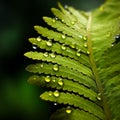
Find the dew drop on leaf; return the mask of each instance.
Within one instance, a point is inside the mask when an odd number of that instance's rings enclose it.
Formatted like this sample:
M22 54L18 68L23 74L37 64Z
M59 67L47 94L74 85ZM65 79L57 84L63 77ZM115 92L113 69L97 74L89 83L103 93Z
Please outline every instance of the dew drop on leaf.
M111 46L113 46L118 43L120 42L120 35L118 34L114 37L115 39L115 40L112 44Z
M68 5L65 5L64 8L67 9L68 9Z
M115 44L110 45L113 47L114 45Z
M87 49L87 53L89 56L90 53Z
M73 113L72 112L72 110L69 105L66 109L66 113L69 114Z
M64 43L61 47L62 50L66 50L66 47Z
M55 102L54 105L55 106L59 105Z
M76 53L76 54L79 58L81 55L80 51L82 50L78 49Z
M56 22L58 19L58 17L55 17Z
M62 39L66 39L66 36L64 35L62 35Z
M54 17L56 18L53 18L52 22L55 23L58 19L58 17Z
M39 35L36 40L39 42L42 41L41 37Z
M46 76L45 78L45 82L47 82L47 83L51 81L51 80L50 76Z
M115 42L113 42L117 44L119 41L120 43L120 35L119 34L115 36Z
M32 48L35 50L37 50L37 46L36 45L32 45Z
M87 43L84 43L84 47L88 47Z
M64 19L60 20L63 22L64 22Z
M49 91L49 96L52 96L52 91Z
M55 97L59 97L60 94L58 90L57 90L56 91L55 90L53 94Z
M72 21L71 24L74 25L75 23L75 21Z
M63 81L61 77L58 81L58 85L63 86L64 82L63 84Z
M81 53L77 52L76 54L79 58L81 55Z
M54 17L56 18L53 18L52 22L55 23L58 19L58 17Z
M87 41L85 40L87 40L87 36L83 36L83 40Z
M79 35L79 38L83 39L83 36L81 35Z
M46 45L47 43L47 46L51 47L53 44L51 40L50 40L48 41L47 41Z
M100 102L101 100L101 93L98 93L97 96L97 98Z
M41 64L40 67L43 68L44 66L45 65Z
M44 57L48 57L49 56L48 52L46 52L42 55L44 55Z
M73 42L70 46L72 46L70 47L74 49L76 46L75 42L74 44Z
M53 53L51 53L50 56L51 58L55 58L57 56Z
M57 64L53 66L53 70L56 71L60 70L59 69L59 66Z
M52 82L56 82L55 78L54 80L53 78Z
M55 23L56 21L57 20L53 19L52 22Z

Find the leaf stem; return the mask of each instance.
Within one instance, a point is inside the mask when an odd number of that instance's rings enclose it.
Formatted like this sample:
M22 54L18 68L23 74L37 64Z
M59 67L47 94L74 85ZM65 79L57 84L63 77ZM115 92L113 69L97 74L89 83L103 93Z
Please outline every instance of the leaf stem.
M98 89L99 93L101 93L101 98L102 106L104 110L106 117L107 120L112 120L110 112L108 108L107 103L106 97L105 97L103 88L99 78L97 69L96 64L94 60L94 57L92 48L91 33L90 35L91 32L90 27L91 29L92 16L90 12L87 25L87 30L88 44L88 49L90 53L89 55L91 64L92 65L92 69L95 81Z

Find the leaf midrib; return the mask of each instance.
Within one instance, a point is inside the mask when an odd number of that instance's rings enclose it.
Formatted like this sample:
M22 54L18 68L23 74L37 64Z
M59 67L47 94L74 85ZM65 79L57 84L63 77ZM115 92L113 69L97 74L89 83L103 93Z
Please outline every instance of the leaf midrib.
M101 103L104 110L105 115L107 120L112 120L110 112L108 108L107 103L106 96L105 98L104 92L101 81L100 80L97 69L93 53L92 44L91 28L92 26L91 27L92 19L92 13L89 13L88 21L87 26L87 30L86 28L87 32L86 30L87 37L88 41L87 39L88 48L89 54L90 52L89 56L91 64L93 74L95 82L96 82L97 90L98 88L99 93L101 93Z

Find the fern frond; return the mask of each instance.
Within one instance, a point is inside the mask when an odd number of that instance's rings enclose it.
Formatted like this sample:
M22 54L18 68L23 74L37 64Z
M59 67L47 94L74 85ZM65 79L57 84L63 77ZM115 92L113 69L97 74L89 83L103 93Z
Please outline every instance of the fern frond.
M40 60L49 62L56 63L60 65L65 66L78 71L89 76L90 78L92 76L92 72L91 69L82 64L81 64L77 61L74 60L67 57L62 57L64 56L57 55L53 53L49 53L47 57L46 54L47 53L38 52L40 53L36 52L29 52L24 55L26 56L28 56L26 57L31 58L35 60Z
M79 48L77 51L71 48L64 44L60 45L62 44L56 43L50 43L53 45L49 46L48 43L51 41L47 41L42 39L38 37L39 38L30 38L29 41L33 44L38 46L39 48L44 49L47 51L52 51L53 53L57 53L62 55L63 56L67 56L71 58L73 58L83 64L85 64L85 65L90 67L90 62L87 55L83 54L81 54L81 50ZM74 47L74 45L71 46Z
M82 110L76 109L73 108L68 106L67 108L63 108L58 110L51 116L50 120L74 120L76 117L77 115L77 120L88 120L86 119L93 120L100 120L100 119L94 116L93 115L86 112Z
M86 98L88 99L88 98L93 101L97 103L98 105L97 99L96 95L97 96L96 92L95 92L92 90L88 88L83 85L82 85L77 82L72 81L68 79L64 79L59 77L52 76L46 75L48 76L40 76L34 75L32 76L28 79L29 83L38 85L39 86L44 86L58 89L59 90L67 91L76 93L77 94L82 95ZM47 83L49 84L46 84Z
M40 26L36 26L34 27L36 31L40 34L42 34L43 37L47 37L49 39L53 39L54 41L58 41L60 43L70 46L71 48L75 47L73 48L80 49L83 53L87 53L87 49L86 46L87 48L87 44L85 41L83 44L79 44L80 41L76 40L74 43L74 39L71 37L67 36L62 33L56 32L52 30L50 30L47 28L45 28Z
M25 56L32 59L38 63L32 64L27 66L26 70L36 74L30 77L28 81L33 84L35 84L44 87L49 87L50 91L46 91L40 95L41 99L59 104L63 104L64 107L67 105L71 107L71 110L69 109L67 114L66 111L69 108L63 108L59 110L51 116L51 120L89 120L120 120L120 101L120 50L120 29L119 25L120 17L120 0L108 0L97 9L90 12L79 11L71 7L64 8L60 3L58 3L59 9L53 8L51 10L55 16L54 18L48 17L43 17L43 19L49 27L49 28L36 25L34 28L41 36L37 38L29 38L29 42L39 48L39 51L34 51L26 52Z
M26 69L27 71L41 74L41 73L53 75L58 76L62 76L60 77L71 79L80 83L88 87L93 87L95 86L95 82L90 77L86 76L83 74L75 70L73 70L67 67L61 66L60 66L56 64L46 63L48 64L44 63L36 63L38 64L34 64L28 65Z
M81 109L85 110L83 111L87 111L92 114L93 114L98 117L102 119L104 118L104 115L101 107L96 105L96 104L90 101L79 96L72 93L73 94L63 92L55 91L54 92L50 91L48 92L44 92L43 95L42 93L40 97L45 100L50 100L48 101L56 102L60 104L62 103L65 104L80 108ZM75 99L72 99L73 98Z
M102 79L105 90L105 95L106 95L108 99L108 103L111 110L113 114L114 117L115 115L115 119L119 119L120 118L119 115L119 110L118 110L120 107L119 100L120 102L120 96L119 98L120 94L120 53L119 49L120 47L120 43L116 44L111 48L107 50L104 57L105 61L110 61L105 64L103 64L101 71L101 75L104 75L102 76L101 77L101 81ZM103 72L107 71L107 72L106 76L105 73ZM114 60L111 60L112 59Z

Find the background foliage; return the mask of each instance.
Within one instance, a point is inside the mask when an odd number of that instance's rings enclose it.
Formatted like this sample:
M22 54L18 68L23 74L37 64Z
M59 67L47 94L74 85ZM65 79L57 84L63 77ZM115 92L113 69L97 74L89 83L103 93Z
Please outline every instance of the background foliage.
M13 1L14 0L9 1L1 0L0 3L0 57L0 119L10 118L13 119L38 119L48 119L50 114L56 107L49 111L48 112L48 107L52 106L51 105L39 99L39 96L41 92L42 94L42 90L33 85L29 85L27 82L28 77L30 73L29 73L25 71L25 67L30 61L23 56L23 54L27 51L32 49L31 44L29 44L27 39L32 36L37 36L37 34L33 29L34 24L44 25L44 23L42 19L42 16L52 16L50 9L57 6L57 0L53 0L49 2L48 0L41 1L39 0L30 0L32 1L27 0L25 1L21 0ZM92 1L86 0L76 0L72 1L68 0L60 0L60 2L64 5L68 4L69 5L74 7L78 9L89 10L97 7L104 1L102 0L97 1L95 0L90 0Z

